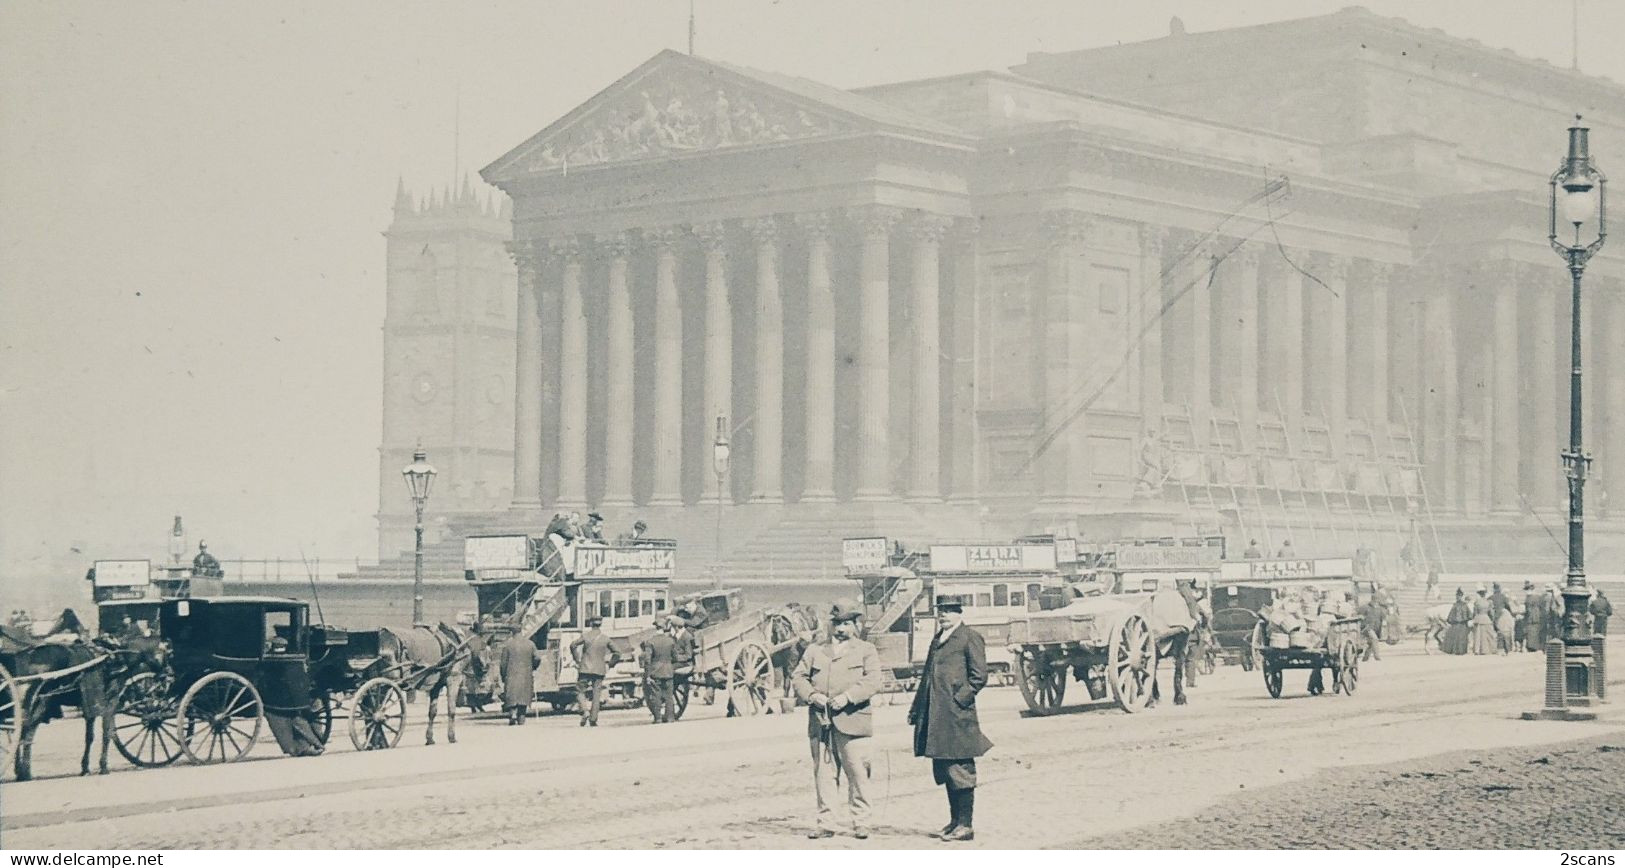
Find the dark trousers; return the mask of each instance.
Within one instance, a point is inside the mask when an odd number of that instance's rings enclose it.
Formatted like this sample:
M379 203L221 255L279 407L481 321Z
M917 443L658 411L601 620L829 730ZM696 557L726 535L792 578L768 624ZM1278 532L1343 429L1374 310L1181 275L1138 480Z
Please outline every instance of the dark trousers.
M976 785L976 764L974 758L962 759L940 759L932 758L933 777L936 784L945 786L951 791L973 789Z
M654 716L654 722L659 723L676 721L675 701L672 678L656 678L650 677L648 681L649 704Z
M604 676L591 674L580 673L576 684L577 700L580 715L592 725L596 725L602 705Z

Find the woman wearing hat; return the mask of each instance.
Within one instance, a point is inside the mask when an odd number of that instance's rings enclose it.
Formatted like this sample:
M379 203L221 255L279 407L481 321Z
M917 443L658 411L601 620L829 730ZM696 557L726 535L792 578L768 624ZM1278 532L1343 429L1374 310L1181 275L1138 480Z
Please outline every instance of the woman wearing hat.
M938 629L928 653L908 719L914 730L915 756L932 758L934 782L946 788L952 821L933 836L945 841L969 841L975 839L972 826L976 780L975 758L987 752L993 745L981 732L975 703L978 692L986 685L987 673L984 638L963 622L961 597L945 596L937 599Z
M1442 649L1446 654L1463 655L1469 652L1469 626L1473 617L1471 605L1467 602L1464 590L1459 587L1456 591L1455 600L1447 616L1447 626L1441 642Z

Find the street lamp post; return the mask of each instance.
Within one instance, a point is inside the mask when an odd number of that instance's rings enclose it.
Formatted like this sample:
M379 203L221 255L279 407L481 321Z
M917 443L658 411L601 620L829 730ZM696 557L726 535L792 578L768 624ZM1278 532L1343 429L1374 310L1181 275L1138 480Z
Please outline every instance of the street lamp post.
M414 451L413 462L401 471L411 493L415 509L415 524L413 624L423 622L423 537L424 533L423 516L425 507L436 471L427 461L425 452L420 446Z
M714 588L720 588L721 584L720 570L722 545L722 523L724 496L724 483L729 467L731 449L728 436L726 415L718 415L716 422L716 436L713 446L713 465L717 480L717 505L713 577Z
M1583 271L1590 258L1600 249L1606 238L1605 177L1589 157L1588 128L1579 125L1580 116L1569 130L1569 153L1550 180L1549 241L1555 252L1565 260L1572 280L1570 432L1568 448L1562 454L1568 485L1568 560L1563 592L1564 610L1562 638L1548 640L1544 707L1539 716L1545 718L1588 718L1596 691L1595 666L1588 609L1590 595L1584 571L1583 488L1591 460L1582 445L1582 411L1581 292ZM1559 238L1560 227L1566 236L1572 224L1573 242Z

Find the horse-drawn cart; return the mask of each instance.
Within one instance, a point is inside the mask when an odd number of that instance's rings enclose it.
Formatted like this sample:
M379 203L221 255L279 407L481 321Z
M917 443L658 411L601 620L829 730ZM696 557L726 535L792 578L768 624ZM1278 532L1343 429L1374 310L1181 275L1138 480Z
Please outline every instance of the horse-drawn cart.
M1321 630L1305 628L1288 632L1262 618L1255 629L1253 645L1257 649L1265 683L1272 698L1280 698L1283 687L1283 671L1289 669L1311 669L1308 691L1312 696L1324 693L1323 669L1330 669L1333 676L1333 692L1353 695L1358 685L1360 657L1364 649L1361 622L1359 618L1339 618L1332 621Z
M739 614L741 590L733 589L696 595L687 605L704 612L705 622L694 631L695 656L692 674L675 682L674 699L679 720L685 712L692 693L697 690L722 691L728 702L727 716L751 716L774 711L771 701L777 673L786 674L795 661L787 657L801 642L810 625L799 623L799 616L788 610L755 610Z

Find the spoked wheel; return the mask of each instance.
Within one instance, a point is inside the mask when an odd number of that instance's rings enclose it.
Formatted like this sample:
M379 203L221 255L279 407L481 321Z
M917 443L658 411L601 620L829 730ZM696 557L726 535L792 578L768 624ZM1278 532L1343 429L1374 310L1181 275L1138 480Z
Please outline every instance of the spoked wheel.
M1136 615L1130 615L1112 634L1107 676L1114 700L1124 711L1132 713L1145 709L1150 703L1157 660L1157 652L1155 640L1144 620Z
M181 736L182 747L189 760L194 763L233 762L239 760L251 750L264 724L263 703L258 692L246 678L235 673L222 671L209 674L192 685L181 699L175 719L176 730Z
M755 716L769 711L768 699L772 684L772 663L764 648L757 643L749 643L740 648L728 670L728 716Z
M183 739L177 727L178 702L173 693L173 680L168 674L141 673L127 681L119 693L115 712L113 738L118 751L133 764L140 767L154 767L172 764L184 754Z
M1282 692L1283 682L1283 675L1281 669L1268 666L1264 666L1263 675L1266 686L1269 693L1272 698L1280 698Z
M10 767L13 756L20 743L23 719L22 695L19 686L5 667L0 665L0 772Z
M353 695L348 722L349 735L355 750L362 751L394 748L403 734L407 706L405 694L397 683L387 678L377 677L362 684Z
M1359 673L1358 673L1361 654L1355 643L1345 643L1343 650L1342 677L1342 689L1345 694L1352 695L1358 687Z
M1057 666L1039 656L1039 652L1029 649L1022 649L1017 656L1017 683L1024 699L1031 709L1037 711L1051 710L1061 705L1065 694L1067 668L1064 664Z
M680 720L686 711L692 689L690 677L681 679L673 679L673 694L676 719Z
M316 700L313 707L315 712L314 729L319 744L325 747L331 737L333 719L335 715L335 707L331 698L326 695L321 695Z

